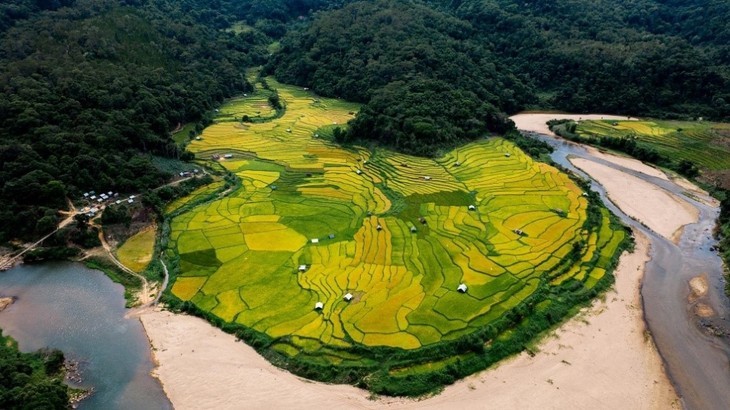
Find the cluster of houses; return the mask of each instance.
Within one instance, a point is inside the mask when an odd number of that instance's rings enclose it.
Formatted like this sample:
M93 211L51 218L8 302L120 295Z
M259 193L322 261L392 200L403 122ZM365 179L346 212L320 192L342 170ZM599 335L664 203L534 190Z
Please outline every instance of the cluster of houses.
M191 170L193 171L182 171L178 173L179 177L183 178L184 177L190 177L198 174L200 170L196 169Z
M116 198L120 194L110 191L103 193L97 195L95 191L90 191L83 194L84 199L91 201L92 203L95 202L100 204L112 198Z
M91 205L83 208L82 211L87 217L92 218L96 216L102 208L104 204L110 205L114 204L118 205L126 202L130 204L134 203L136 196L132 195L127 198L119 199L114 199L119 197L119 193L117 193L110 191L103 193L97 195L95 191L90 191L83 194L83 198L90 201Z

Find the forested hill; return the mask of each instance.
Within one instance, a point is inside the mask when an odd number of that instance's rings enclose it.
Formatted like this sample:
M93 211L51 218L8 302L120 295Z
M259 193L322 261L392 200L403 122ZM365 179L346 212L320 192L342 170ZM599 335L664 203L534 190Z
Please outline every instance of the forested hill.
M499 113L518 111L533 97L523 83L506 70L501 70L493 53L479 42L477 34L469 23L417 3L385 0L353 3L341 9L320 15L302 31L294 32L286 38L278 55L268 67L279 80L311 87L320 94L367 103L350 126L348 137L355 140L372 139L419 155L433 155L435 147L446 147L482 136L488 130L503 132L507 129L505 116Z
M471 138L471 126L498 125L490 107L509 113L524 108L548 108L579 112L602 112L663 117L730 119L730 74L727 43L717 42L728 35L727 21L730 15L726 1L669 1L639 0L630 2L573 0L515 0L415 1L377 0L352 2L342 9L322 12L283 39L283 47L268 69L283 80L311 87L322 94L354 99L367 103L345 137L357 139L372 139L415 153L432 154L444 144ZM465 110L478 110L466 117L455 100L465 101ZM684 21L701 22L706 17L708 24L687 25Z
M628 3L609 0L370 0L4 0L0 9L0 243L12 238L29 238L50 231L58 220L57 209L65 207L65 198L88 190L134 192L160 184L170 176L153 165L156 157L189 158L171 139L170 131L183 123L206 124L213 108L228 97L245 92L250 87L243 75L248 67L263 65L281 80L311 87L321 94L359 101L365 104L346 132L339 134L344 141L370 140L416 154L431 155L446 147L510 128L506 115L525 108L558 109L579 112L595 111L664 117L730 119L730 7L725 0L634 0Z
M32 9L8 28L0 40L0 219L0 242L14 237L25 238L51 231L58 219L55 210L66 207L66 196L77 196L86 190L132 192L159 185L169 177L152 165L152 155L176 158L182 155L169 133L179 124L191 121L205 121L205 116L225 98L246 91L250 86L243 77L245 68L264 63L269 39L258 31L239 34L216 29L222 18L218 11L203 9L201 0L194 14L182 7L193 8L195 2L159 1L141 2L127 1L127 7L116 1L76 0L72 6L50 11ZM21 10L26 2L17 0L16 8Z

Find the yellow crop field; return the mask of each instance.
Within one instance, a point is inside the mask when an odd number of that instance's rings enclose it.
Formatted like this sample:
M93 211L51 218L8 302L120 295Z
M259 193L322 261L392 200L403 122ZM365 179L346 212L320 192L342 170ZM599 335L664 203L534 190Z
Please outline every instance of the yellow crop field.
M152 259L152 255L154 251L156 236L156 227L151 227L140 232L131 237L116 251L117 257L121 263L133 271L139 273L145 270Z
M180 259L171 294L217 317L272 338L277 354L331 366L370 366L378 362L364 352L373 347L408 352L468 336L498 322L516 308L559 295L562 284L590 290L606 275L609 261L621 250L624 238L611 223L609 214L583 196L584 189L555 168L534 161L509 141L498 138L484 139L458 148L436 159L414 157L379 149L373 153L362 147L342 148L318 136L324 127L344 126L359 108L356 104L320 97L301 89L266 79L287 105L280 118L247 123L226 120L211 125L188 148L200 159L220 162L241 181L240 187L222 197L194 207L172 219L169 247ZM220 109L223 113L253 112L261 101L255 96L243 97ZM600 213L589 222L589 212Z

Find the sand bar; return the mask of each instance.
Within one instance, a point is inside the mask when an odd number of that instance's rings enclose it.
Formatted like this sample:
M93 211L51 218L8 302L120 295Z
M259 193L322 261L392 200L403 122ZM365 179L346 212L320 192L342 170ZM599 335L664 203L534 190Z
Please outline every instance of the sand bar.
M577 121L582 120L599 120L603 119L610 120L637 120L637 118L621 116L597 114L569 114L547 113L523 113L510 117L515 123L519 130L534 132L549 135L555 135L548 127L546 122L553 119L569 119ZM669 179L662 171L633 158L621 156L606 154L592 147L585 146L589 153L597 157L631 170L643 173L647 175L667 180Z
M574 165L590 175L605 188L610 199L629 216L643 223L654 231L668 239L673 240L684 225L698 221L699 211L686 201L648 182L605 165L589 160L581 158L571 158L570 160Z
M447 388L440 395L421 401L386 398L374 401L368 399L369 393L351 386L331 385L304 380L273 366L248 346L197 318L158 310L145 313L140 317L151 340L159 366L156 372L176 409L295 408L303 409L340 408L455 408L473 409L536 408L605 408L664 409L679 406L675 394L663 371L661 361L645 331L639 296L639 285L648 253L648 241L640 236L635 253L624 256L617 271L617 286L605 296L605 301L599 301L563 326L539 345L539 352L533 357L523 353L497 367L469 377Z

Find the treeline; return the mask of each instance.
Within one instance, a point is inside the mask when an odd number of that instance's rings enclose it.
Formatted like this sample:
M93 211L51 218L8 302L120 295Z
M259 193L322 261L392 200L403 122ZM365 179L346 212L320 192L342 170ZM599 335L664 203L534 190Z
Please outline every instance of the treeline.
M19 20L0 37L0 221L0 242L15 238L27 238L45 233L57 223L56 210L67 207L66 196L77 197L86 190L136 192L159 185L171 176L155 167L150 159L154 155L178 158L183 154L168 134L179 124L190 122L209 122L209 112L225 98L251 90L244 76L245 68L263 63L268 53L266 46L271 40L257 30L239 34L215 28L220 15L208 2L200 0L180 3L171 0L127 1L124 7L116 1L76 0L71 6L51 11L28 12L26 20ZM14 0L2 7L21 8L28 2ZM187 14L184 7L197 9L195 14Z
M69 388L64 383L64 355L59 351L42 351L34 353L22 353L18 350L16 341L3 335L0 329L0 408L9 410L22 409L69 409Z

